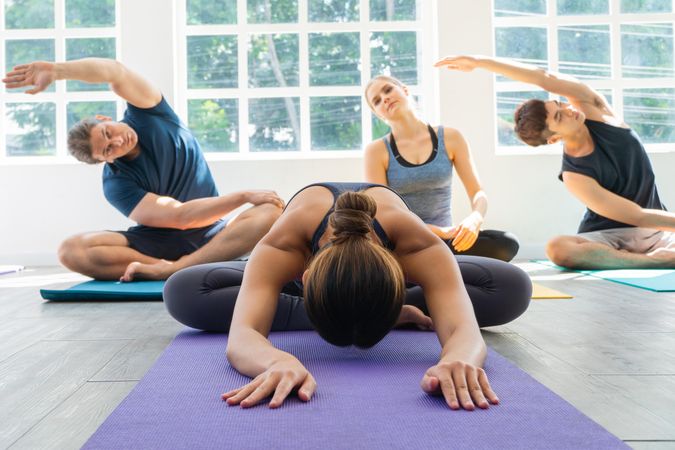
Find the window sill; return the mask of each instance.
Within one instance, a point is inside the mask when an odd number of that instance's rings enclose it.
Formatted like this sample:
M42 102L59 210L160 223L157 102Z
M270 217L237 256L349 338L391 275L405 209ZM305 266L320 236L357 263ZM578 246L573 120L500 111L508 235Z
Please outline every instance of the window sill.
M328 160L361 159L363 155L362 150L332 150L330 151L312 151L308 152L294 151L289 151L237 153L204 153L207 162L230 161L277 161L282 160L286 161L301 160ZM66 166L71 165L84 164L69 156L18 156L16 157L7 157L0 159L0 167L7 166Z
M518 146L497 146L495 153L496 156L528 156L551 155L562 155L562 144L555 144L538 147L532 147L524 145ZM645 144L645 147L648 154L667 153L675 153L675 143L662 143L660 144Z

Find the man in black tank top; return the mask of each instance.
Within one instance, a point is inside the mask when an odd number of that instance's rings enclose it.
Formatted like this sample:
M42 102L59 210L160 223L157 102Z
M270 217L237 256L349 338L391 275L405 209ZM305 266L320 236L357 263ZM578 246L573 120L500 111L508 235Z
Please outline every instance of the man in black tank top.
M576 236L556 236L548 242L547 253L550 259L558 265L578 269L655 268L675 268L675 214L667 212L659 197L651 164L638 135L617 116L603 95L573 77L547 72L535 67L497 58L466 56L449 56L437 62L435 66L464 71L481 68L518 81L536 85L547 91L568 98L570 103L532 99L521 104L514 113L515 130L521 140L532 146L563 142L563 164L559 177L571 193L586 205L587 209Z

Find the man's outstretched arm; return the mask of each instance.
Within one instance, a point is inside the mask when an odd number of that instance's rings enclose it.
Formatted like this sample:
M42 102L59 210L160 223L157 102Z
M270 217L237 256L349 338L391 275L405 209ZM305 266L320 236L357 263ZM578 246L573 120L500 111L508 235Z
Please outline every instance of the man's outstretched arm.
M598 95L592 88L571 76L547 71L531 65L524 64L504 58L495 58L484 56L463 56L448 56L436 62L435 67L444 67L448 69L469 72L475 69L483 69L506 77L513 80L538 86L545 90L580 102L595 103Z
M8 89L13 89L31 86L25 93L34 94L43 91L56 80L76 80L91 83L109 83L114 92L129 103L140 108L150 108L157 105L161 100L161 92L141 76L131 70L118 61L100 58L87 58L78 60L56 63L52 62L38 61L16 66L6 76L3 81Z

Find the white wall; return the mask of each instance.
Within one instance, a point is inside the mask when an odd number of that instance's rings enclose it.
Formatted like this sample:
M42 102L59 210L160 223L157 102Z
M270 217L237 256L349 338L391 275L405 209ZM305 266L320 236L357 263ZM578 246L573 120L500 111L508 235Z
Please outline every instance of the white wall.
M442 123L460 129L471 144L481 179L490 198L490 207L485 227L514 231L522 241L521 258L542 256L544 242L554 234L574 233L583 209L564 189L557 177L561 156L540 155L504 156L494 155L495 123L492 77L485 73L468 74L440 73L439 98ZM67 236L84 230L124 229L130 222L107 204L103 197L100 181L101 167L78 164L18 165L0 166L0 262L30 265L56 263L56 250L60 241ZM249 188L274 188L287 199L299 188L314 181L358 181L362 175L360 157L325 159L211 161L210 165L220 192ZM122 2L122 60L158 84L169 100L175 97L175 75L165 67L174 67L172 32L175 14L168 1L161 0L162 9L156 8L158 0L136 0L133 4L145 11L141 14L124 8L132 2ZM490 1L464 2L438 0L439 51L441 55L463 53L491 54L493 45L490 18ZM651 155L663 201L675 209L675 178L671 175L675 164L675 153ZM469 209L463 189L456 183L454 209L456 218L468 213ZM154 24L151 30L143 28L152 15Z

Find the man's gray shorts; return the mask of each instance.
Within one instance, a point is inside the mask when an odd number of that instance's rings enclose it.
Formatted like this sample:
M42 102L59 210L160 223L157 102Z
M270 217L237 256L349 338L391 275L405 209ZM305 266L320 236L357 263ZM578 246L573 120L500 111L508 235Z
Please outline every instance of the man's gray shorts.
M617 250L624 250L633 253L645 254L661 248L675 249L675 233L671 232L666 232L647 228L628 227L624 228L616 228L598 231L577 234L577 236L590 241L602 243L611 247Z

